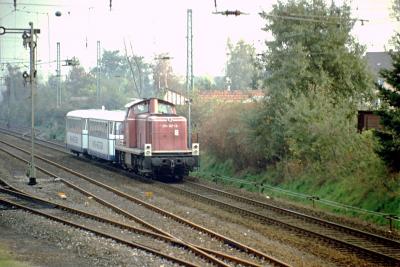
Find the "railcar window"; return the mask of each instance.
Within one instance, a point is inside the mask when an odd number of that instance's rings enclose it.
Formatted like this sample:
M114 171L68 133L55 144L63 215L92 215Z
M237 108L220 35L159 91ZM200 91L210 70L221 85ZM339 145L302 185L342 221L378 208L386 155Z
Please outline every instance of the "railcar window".
M107 122L95 121L90 121L89 124L89 129L90 135L95 137L104 138L105 138L106 140L108 131L107 128Z
M173 111L173 106L168 104L163 103L159 103L158 106L158 113L165 114L171 114L175 113Z
M67 124L66 126L68 131L71 132L80 134L82 130L81 120L79 119L68 118L67 120Z
M117 122L116 125L116 135L122 135L123 133L123 124L121 122Z
M108 124L109 130L109 134L115 134L114 127L115 122L109 122Z

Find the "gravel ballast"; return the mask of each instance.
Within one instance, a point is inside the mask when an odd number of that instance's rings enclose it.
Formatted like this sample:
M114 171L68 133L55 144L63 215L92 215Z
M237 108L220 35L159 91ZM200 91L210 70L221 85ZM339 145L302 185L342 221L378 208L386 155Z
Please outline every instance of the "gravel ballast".
M295 266L335 266L339 265L356 266L362 265L367 266L373 266L360 259L322 247L307 240L303 240L296 236L275 227L262 225L207 205L203 203L198 203L186 197L178 195L172 195L164 190L157 188L155 184L147 184L93 165L89 165L85 160L78 160L69 155L61 155L61 153L43 149L45 154L58 162L72 167L76 170L122 190L149 203L166 209L171 212L209 228L217 232L254 247L264 252ZM30 187L26 186L20 173L16 173L16 169L21 169L22 164L10 159L4 154L0 152L0 158L5 159L4 164L0 163L0 175L3 174L18 185L35 192L39 192L46 198L57 198L56 191L63 191L68 196L66 200L56 200L94 211L99 214L116 218L121 218L110 210L99 205L93 201L84 197L80 194L52 181L49 177L42 176L38 180L40 186ZM202 233L196 232L191 237L188 232L184 232L185 227L158 214L150 213L141 206L115 199L115 201L131 212L143 216L154 223L158 222L161 227L177 235L181 233L192 241L207 246L216 241ZM99 255L93 250L100 260L109 255L100 249ZM117 265L140 266L134 264L122 262ZM229 251L234 250L230 247L223 245L224 250ZM105 192L95 189L100 195L105 196ZM78 251L72 249L66 249L74 254ZM152 192L152 197L147 197L147 192ZM111 259L107 264L115 265ZM149 264L141 266L161 266ZM169 262L164 266L171 266ZM109 195L110 199L116 198ZM67 178L68 174L62 174Z

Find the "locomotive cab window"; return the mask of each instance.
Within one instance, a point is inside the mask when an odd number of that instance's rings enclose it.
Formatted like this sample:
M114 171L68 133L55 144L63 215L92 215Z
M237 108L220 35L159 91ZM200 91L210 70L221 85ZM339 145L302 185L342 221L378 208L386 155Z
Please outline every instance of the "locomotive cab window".
M172 105L164 103L159 102L158 105L158 113L165 114L174 114L174 110Z
M134 109L134 113L136 114L149 112L149 107L148 102L144 102L144 103L137 104L133 109Z

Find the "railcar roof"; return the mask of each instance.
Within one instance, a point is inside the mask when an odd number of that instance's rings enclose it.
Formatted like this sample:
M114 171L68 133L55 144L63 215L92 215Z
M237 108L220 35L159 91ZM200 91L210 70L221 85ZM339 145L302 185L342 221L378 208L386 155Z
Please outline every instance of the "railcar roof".
M116 110L110 110L94 109L91 109L87 110L74 110L67 113L66 117L71 117L84 118L95 119L111 121L124 121L126 113L126 111Z

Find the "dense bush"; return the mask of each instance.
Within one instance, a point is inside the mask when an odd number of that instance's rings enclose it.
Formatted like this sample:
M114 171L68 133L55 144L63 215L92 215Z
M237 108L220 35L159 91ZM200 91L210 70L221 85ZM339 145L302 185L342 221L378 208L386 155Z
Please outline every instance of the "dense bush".
M210 112L205 114L201 121L201 125L200 132L202 148L224 162L225 159L231 159L236 169L258 168L263 160L261 155L255 151L251 144L252 143L249 137L249 126L248 121L251 113L255 112L255 105L251 103L244 104L236 103L231 103L227 104L214 104Z
M282 120L286 130L284 134L284 139L288 149L288 153L285 159L286 171L286 175L290 177L301 175L301 171L309 174L314 173L313 177L318 177L323 181L333 179L335 180L347 177L355 177L361 179L377 179L377 176L384 174L384 168L381 161L374 152L374 148L376 142L370 132L359 134L356 129L356 113L351 109L347 103L342 103L333 105L325 95L316 93L309 97L301 96L292 102L292 107L283 115Z

